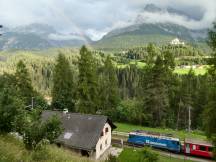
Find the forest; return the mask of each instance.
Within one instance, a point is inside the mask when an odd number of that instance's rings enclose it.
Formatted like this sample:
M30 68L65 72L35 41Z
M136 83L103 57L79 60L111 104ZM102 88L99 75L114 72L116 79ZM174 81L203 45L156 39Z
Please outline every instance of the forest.
M196 69L191 68L194 65L202 67L204 65L208 67L210 53L195 48L191 46L171 46L169 45L160 47L150 43L148 46L129 49L125 52L109 53L104 53L100 51L91 50L84 47L80 50L66 49L46 51L40 53L23 51L17 52L14 54L2 53L0 65L2 74L13 74L16 70L17 63L22 60L28 70L30 79L34 89L44 97L50 99L60 98L66 95L70 96L73 101L72 105L56 105L55 108L60 109L68 108L74 111L79 111L79 90L81 76L83 76L87 83L92 84L92 88L88 85L88 91L93 95L91 100L98 106L91 106L93 110L82 110L87 113L94 113L99 112L111 115L113 120L148 126L157 126L170 127L176 129L188 129L188 111L191 106L191 116L192 129L203 129L202 116L206 105L208 101L207 97L209 86L210 75L206 71L204 75L196 74ZM189 66L188 73L184 74L174 73L175 69L184 69L184 66ZM61 96L54 96L60 92L52 92L58 88L70 92L62 92ZM69 87L62 88L68 80ZM158 123L154 123L155 119L159 120ZM68 75L66 69L70 69ZM93 76L84 76L90 74ZM91 96L84 96L87 98Z

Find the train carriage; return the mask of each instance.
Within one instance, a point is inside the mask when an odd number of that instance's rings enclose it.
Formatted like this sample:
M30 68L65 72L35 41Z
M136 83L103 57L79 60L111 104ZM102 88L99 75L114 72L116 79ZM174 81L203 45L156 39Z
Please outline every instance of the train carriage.
M206 141L197 140L193 139L185 139L184 148L184 153L190 155L198 156L202 157L211 158L213 157L213 145L210 143Z
M134 131L129 133L128 143L130 143L134 145L140 145L142 146L149 145L156 148L164 149L175 152L179 153L181 150L181 146L180 142L178 138L169 137L159 134L152 133L141 131Z

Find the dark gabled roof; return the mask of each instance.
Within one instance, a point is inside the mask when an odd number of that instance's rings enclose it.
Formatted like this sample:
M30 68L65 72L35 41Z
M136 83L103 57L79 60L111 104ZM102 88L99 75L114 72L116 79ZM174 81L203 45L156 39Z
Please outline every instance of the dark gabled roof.
M91 150L95 149L95 147L100 137L102 129L107 122L109 123L112 129L115 129L116 127L108 118L107 116L99 115L80 114L78 113L70 113L64 114L63 112L57 111L43 111L42 114L42 120L44 121L51 117L51 116L56 115L59 117L62 123L62 126L64 130L62 134L56 139L56 142L60 143L72 148L87 150Z

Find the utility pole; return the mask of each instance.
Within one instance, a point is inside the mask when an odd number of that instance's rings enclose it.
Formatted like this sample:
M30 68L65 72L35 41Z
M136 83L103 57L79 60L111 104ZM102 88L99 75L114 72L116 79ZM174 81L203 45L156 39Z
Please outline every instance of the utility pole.
M188 111L188 130L190 133L191 129L191 106L189 104Z
M32 111L34 107L34 97L32 97L32 101L31 105Z

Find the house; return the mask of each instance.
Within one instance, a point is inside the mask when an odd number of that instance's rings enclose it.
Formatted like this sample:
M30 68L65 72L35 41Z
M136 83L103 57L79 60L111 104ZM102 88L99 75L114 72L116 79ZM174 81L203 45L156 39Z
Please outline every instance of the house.
M185 44L182 40L182 42L177 38L173 39L170 43L172 45L185 45Z
M42 120L46 120L50 117L54 115L57 115L60 119L62 123L62 126L64 130L62 134L56 139L56 145L66 147L85 156L91 157L95 159L97 159L107 151L111 146L111 136L112 130L116 128L116 127L112 122L107 116L99 115L82 114L76 113L72 113L56 111L43 111L42 116Z

